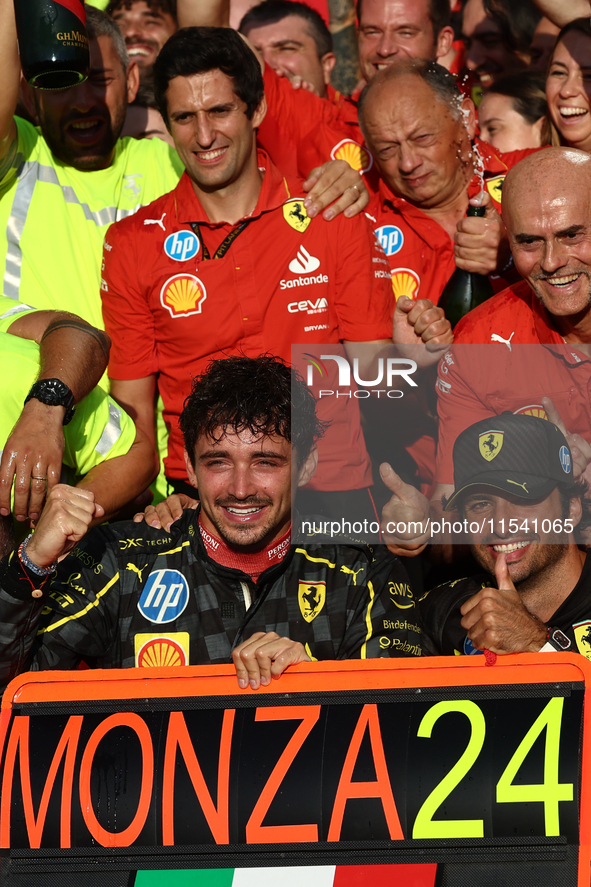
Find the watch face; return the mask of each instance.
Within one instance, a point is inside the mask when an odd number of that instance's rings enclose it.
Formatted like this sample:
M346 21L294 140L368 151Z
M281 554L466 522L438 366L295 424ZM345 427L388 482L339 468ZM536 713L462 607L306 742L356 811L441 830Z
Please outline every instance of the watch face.
M66 393L60 390L61 385L56 384L57 380L45 380L38 384L43 385L43 394L46 399L45 403L49 403L52 405L60 405Z
M64 424L67 424L71 419L74 413L73 405L74 403L74 398L72 393L68 386L59 379L54 378L37 381L32 387L25 401L26 404L32 397L49 406L64 406L66 410L66 414L64 418Z

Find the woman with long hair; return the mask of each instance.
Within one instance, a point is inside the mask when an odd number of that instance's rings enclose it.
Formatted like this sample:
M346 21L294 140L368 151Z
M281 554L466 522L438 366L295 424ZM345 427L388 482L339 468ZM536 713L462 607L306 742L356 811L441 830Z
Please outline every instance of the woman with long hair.
M589 18L580 18L571 22L563 28L558 36L547 75L546 90L549 117L555 132L553 143L580 149L591 154L591 24Z

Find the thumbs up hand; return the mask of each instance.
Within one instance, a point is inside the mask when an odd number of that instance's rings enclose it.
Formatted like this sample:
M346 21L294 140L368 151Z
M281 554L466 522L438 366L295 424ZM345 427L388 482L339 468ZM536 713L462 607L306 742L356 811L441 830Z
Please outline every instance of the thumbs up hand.
M421 492L411 485L404 483L388 463L383 463L380 467L380 475L384 483L393 494L382 510L382 531L384 539L390 551L398 556L414 556L422 551L430 538L431 529L429 515L429 502Z

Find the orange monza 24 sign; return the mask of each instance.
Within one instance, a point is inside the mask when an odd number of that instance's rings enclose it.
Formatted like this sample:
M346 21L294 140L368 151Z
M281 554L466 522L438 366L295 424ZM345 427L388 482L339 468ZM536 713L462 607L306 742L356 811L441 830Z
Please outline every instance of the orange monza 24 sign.
M587 694L591 665L583 656L564 654L501 656L491 668L482 657L306 663L292 669L266 689L238 691L232 666L28 673L12 681L4 696L0 721L0 856L15 878L27 872L25 884L43 884L51 873L82 872L138 872L136 884L148 884L145 874L156 869L160 887L174 882L166 869L235 870L253 866L376 867L380 884L432 887L434 883L451 885L486 883L504 884L589 885L591 811L589 807L590 756ZM203 871L199 883L209 884Z

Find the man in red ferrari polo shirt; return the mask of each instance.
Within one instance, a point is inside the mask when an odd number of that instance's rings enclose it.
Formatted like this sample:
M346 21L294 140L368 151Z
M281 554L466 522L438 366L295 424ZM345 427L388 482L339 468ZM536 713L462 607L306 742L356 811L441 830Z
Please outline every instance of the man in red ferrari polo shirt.
M388 257L392 271L392 286L396 296L425 297L436 303L445 285L457 267L473 272L489 275L496 291L507 287L506 273L512 268L511 257L499 214L503 181L508 169L532 151L521 151L499 156L487 145L475 138L475 114L472 99L462 96L453 77L441 66L429 61L410 59L388 68L375 76L361 98L360 117L367 141L381 175L379 191L368 208L377 235ZM465 217L469 202L486 204L486 217Z
M550 397L576 445L589 459L591 436L591 360L588 355L591 337L591 157L584 152L563 148L550 148L526 159L508 175L504 191L503 217L508 230L516 268L525 280L500 293L466 316L457 326L455 340L458 345L491 345L487 348L457 348L441 362L438 380L440 428L436 500L453 488L451 453L454 440L463 429L478 420L506 410L555 418L551 405L543 398ZM522 347L535 344L546 347L535 349Z
M369 191L376 192L378 185L378 172L359 125L357 96L347 97L332 90L324 100L303 89L294 90L286 79L280 77L267 65L265 69L265 88L269 110L268 119L260 134L261 143L274 159L287 149L285 142L287 138L297 153L299 173L305 175L312 168L330 159L344 159L362 174ZM364 0L357 5L359 62L363 77L368 82L382 69L409 57L437 60L449 52L454 37L450 24L450 0ZM274 139L273 132L281 133L282 139Z
M153 435L153 402L156 383L164 402L164 418L171 431L165 472L177 490L186 477L182 439L176 423L192 379L212 358L240 354L253 357L268 351L290 361L292 343L392 342L392 302L386 260L364 216L327 223L323 218L310 219L305 211L300 181L285 178L255 145L256 130L266 111L261 73L255 57L237 34L229 29L192 29L179 32L163 48L155 67L156 95L186 170L177 189L109 229L105 243L102 293L106 325L114 341L109 371L113 396L129 408L138 425ZM371 469L361 431L357 401L352 397L345 407L340 403L322 451L315 487L327 491L361 491L355 509L360 519L370 514ZM406 326L413 342L446 332L439 309L417 307Z
M300 176L307 176L311 169L331 159L343 159L361 173L369 190L375 193L378 185L378 175L359 126L356 96L347 97L328 86L326 97L321 97L326 74L322 61L324 55L304 54L299 48L282 67L289 77L307 81L319 94L304 88L294 89L288 79L277 75L275 68L281 67L280 60L275 64L268 53L275 43L275 57L289 37L293 38L292 47L302 43L302 20L296 2L290 15L288 2L284 4L284 17L266 26L256 27L258 17L265 18L265 3L254 9L254 25L249 12L244 18L239 30L260 50L263 63L268 113L259 133L259 142L282 170L297 169ZM453 42L449 0L365 0L357 5L359 62L363 77L368 81L380 70L406 57L437 59L447 55ZM195 25L208 24L201 9L190 9L190 19ZM187 0L178 0L179 10Z

